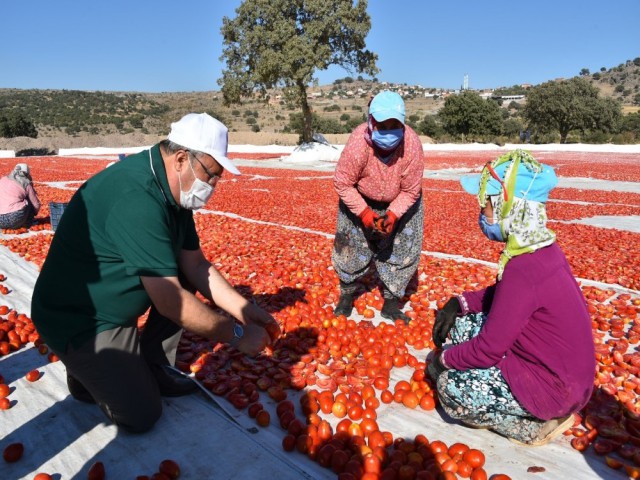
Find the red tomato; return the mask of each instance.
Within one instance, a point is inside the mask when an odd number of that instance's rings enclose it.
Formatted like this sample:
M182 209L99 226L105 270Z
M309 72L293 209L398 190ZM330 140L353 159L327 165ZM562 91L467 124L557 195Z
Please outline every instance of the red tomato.
M365 437L368 437L370 433L374 431L379 430L378 424L377 424L376 420L368 418L364 418L361 422L360 425Z
M331 468L335 473L339 474L343 472L347 463L350 459L350 455L344 450L340 449L336 449L333 453L331 459Z
M337 417L338 418L343 418L346 416L347 412L347 408L345 404L341 402L338 401L333 403L332 410L333 415Z
M332 456L336 449L334 445L327 443L320 448L317 454L316 460L321 466L326 468L330 467L331 463Z
M386 390L389 386L389 379L386 377L381 376L377 376L374 380L374 387L379 390Z
M3 383L0 383L0 398L4 398L8 396L10 393L10 387L7 385Z
M336 428L336 432L344 432L348 433L349 427L351 426L352 422L349 418L344 418L337 424Z
M175 461L168 459L162 461L159 465L159 471L167 476L172 480L177 479L180 475L181 471L179 465Z
M301 453L308 453L309 449L313 444L312 439L306 434L301 434L296 438L295 442L295 446L297 450Z
M397 480L412 480L415 478L416 472L415 468L410 465L403 465L398 469L397 476ZM440 478L446 479L447 478L444 474L448 473L444 471ZM454 477L455 479L455 474Z
M4 460L8 463L12 463L18 461L22 456L24 452L24 447L22 443L12 443L7 446L3 451L3 456Z
M7 410L11 408L11 403L9 399L7 398L0 398L0 410Z
M437 441L432 441L429 445L431 452L435 454L440 453L448 453L448 449L446 444L442 441L436 440Z
M326 441L330 439L333 434L333 430L331 424L329 424L326 420L322 420L318 426L318 438L322 441Z
M105 468L103 462L97 461L89 468L87 476L87 480L104 480L105 476Z
M435 400L433 396L427 393L423 395L421 399L419 404L422 409L427 411L435 409Z
M256 418L256 415L264 408L262 404L258 402L251 404L248 408L247 412L250 418Z
M487 480L488 477L486 471L481 467L477 467L472 471L470 479L473 480Z
M294 435L288 434L283 438L282 442L282 446L285 451L290 452L294 450L296 446L296 438Z
M50 474L44 473L39 473L34 476L33 480L53 480L53 478Z
M480 450L474 449L469 449L463 453L463 460L467 463L473 468L483 467L485 463L485 456Z
M410 391L406 391L403 395L402 398L402 402L404 406L408 408L413 409L417 407L419 403L419 399L415 393Z
M394 388L394 392L401 391L401 390L406 391L411 391L411 386L409 382L405 380L401 380L396 383L396 384Z
M381 471L381 462L380 458L372 453L369 453L364 457L363 466L365 472L379 474Z
M361 406L356 404L349 408L348 413L348 417L352 420L358 421L362 418L363 410Z
M382 403L388 404L392 402L394 398L393 394L391 391L387 390L383 390L381 393L381 399Z
M448 454L453 458L456 454L463 454L468 451L469 451L469 447L466 444L457 442L451 445L448 450Z
M270 416L269 412L265 410L260 410L256 416L256 421L258 425L262 427L266 427L269 426L270 422Z
M35 369L28 372L25 377L28 381L33 382L37 381L40 377L40 372L36 369Z
M167 475L161 472L157 472L152 475L150 480L172 480Z
M284 429L288 429L289 425L296 419L295 414L293 411L285 411L279 416L279 420L280 426Z
M283 400L277 404L276 411L278 417L280 417L285 411L289 411L293 412L294 410L294 405L292 401L288 400Z

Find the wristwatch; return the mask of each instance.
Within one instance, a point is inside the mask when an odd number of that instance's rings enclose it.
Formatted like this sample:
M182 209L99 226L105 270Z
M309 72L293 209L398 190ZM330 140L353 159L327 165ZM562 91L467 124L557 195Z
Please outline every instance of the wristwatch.
M243 337L244 333L244 330L242 325L238 323L234 323L233 332L234 336L233 337L229 343L231 346L235 347L238 343Z

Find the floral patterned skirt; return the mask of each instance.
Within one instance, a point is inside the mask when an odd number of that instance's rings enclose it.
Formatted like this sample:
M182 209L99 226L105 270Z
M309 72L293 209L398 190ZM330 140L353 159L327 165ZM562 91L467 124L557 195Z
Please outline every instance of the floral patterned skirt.
M464 371L450 369L441 374L437 381L437 386L440 403L448 415L474 428L488 428L503 436L528 444L537 437L546 422L533 416L515 399L506 381L497 366L486 369L471 369ZM462 343L476 336L487 318L483 312L458 317L450 333L453 345Z
M367 231L359 218L350 211L342 201L339 202L336 232L332 257L334 269L342 282L348 284L352 283L365 274L373 262L380 279L391 294L399 299L404 295L406 288L417 269L422 248L424 212L422 197L420 197L408 211L399 219L393 232L387 236L382 236L374 231ZM378 215L384 215L388 204L367 201L369 205Z

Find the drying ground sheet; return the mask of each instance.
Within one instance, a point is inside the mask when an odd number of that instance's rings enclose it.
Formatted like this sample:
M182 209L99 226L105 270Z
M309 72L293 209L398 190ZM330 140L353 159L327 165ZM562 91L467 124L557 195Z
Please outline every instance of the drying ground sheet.
M592 400L576 419L574 427L545 447L522 447L488 431L469 429L450 419L437 404L432 385L422 374L433 345L431 335L435 312L451 295L493 284L501 245L486 240L477 227L477 202L463 191L456 179L431 173L472 171L496 155L488 152L431 152L425 156L425 230L422 260L403 303L412 322L391 324L380 317L381 288L374 274L365 276L353 314L347 319L334 317L331 311L339 295L338 281L330 261L338 200L332 185L333 165L286 167L255 154L242 164L240 177L224 176L206 208L194 214L204 254L242 294L253 298L276 318L285 332L272 349L255 359L247 359L228 347L185 333L180 343L177 367L198 381L202 391L187 397L164 399L164 414L153 431L139 437L118 432L95 406L78 403L67 394L64 365L51 361L29 319L31 292L52 238L48 202L66 202L85 179L107 166L109 160L62 157L33 157L28 160L43 206L36 225L29 230L3 231L0 240L0 328L0 374L9 389L9 409L0 412L0 449L17 442L24 444L24 456L17 462L0 464L1 478L30 480L39 472L51 473L55 479L85 478L93 462L102 461L109 478L130 478L157 473L161 460L172 459L180 465L183 478L339 478L360 478L363 469L394 469L396 478L410 478L454 470L460 479L471 474L474 457L459 454L467 448L482 451L486 476L505 474L513 478L626 478L640 474L639 340L640 280L640 236L633 220L640 215L640 191L626 184L640 185L637 155L541 152L536 157L556 167L561 183L552 193L548 206L550 222L581 286L591 313L597 364ZM18 159L0 159L0 175L9 172ZM32 370L39 371L36 382L25 377ZM254 418L260 408L270 414L267 427L264 414ZM594 226L596 217L610 220ZM579 188L590 182L598 188ZM293 437L293 451L286 452Z

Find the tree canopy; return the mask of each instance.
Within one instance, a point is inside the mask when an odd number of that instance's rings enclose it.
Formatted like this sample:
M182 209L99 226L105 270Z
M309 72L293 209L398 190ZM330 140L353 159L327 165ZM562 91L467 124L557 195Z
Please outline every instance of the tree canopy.
M462 136L462 140L481 140L483 137L497 135L501 133L503 121L499 106L493 100L484 100L478 93L464 90L461 94L448 96L438 115L444 130L451 135Z
M258 94L266 98L267 89L282 87L286 98L302 109L303 121L302 142L312 141L312 113L307 100L307 88L314 80L316 70L324 70L333 65L374 76L378 71L376 65L377 55L366 49L365 38L371 27L366 0L293 0L245 0L236 10L237 16L233 19L224 16L222 30L224 48L221 59L227 63L222 78L217 82L221 85L225 104L241 103L243 97Z
M11 138L22 136L34 138L38 137L37 129L33 123L19 114L12 114L8 115L0 115L0 137Z
M583 78L575 77L569 80L558 82L547 82L532 88L527 95L527 101L523 111L523 115L529 125L529 129L536 134L558 132L560 136L560 143L565 143L569 134L572 130L578 130L582 132L597 129L605 131L611 131L615 129L622 115L621 106L617 101L609 98L599 98L599 90Z

